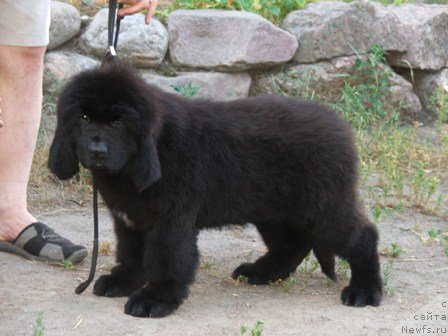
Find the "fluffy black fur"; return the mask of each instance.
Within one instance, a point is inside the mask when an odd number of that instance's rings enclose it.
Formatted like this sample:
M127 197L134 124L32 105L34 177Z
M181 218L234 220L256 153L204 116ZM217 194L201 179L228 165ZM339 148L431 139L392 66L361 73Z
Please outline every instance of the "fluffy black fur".
M102 296L129 296L124 312L136 316L162 317L175 310L188 295L188 285L193 281L198 262L197 236L200 229L240 223L254 223L269 250L254 263L241 264L233 273L233 277L246 276L250 283L261 284L288 277L312 249L328 277L334 278L334 256L338 255L349 262L352 272L350 284L342 292L342 303L354 306L379 305L382 295L382 286L377 249L378 232L367 218L358 200L357 185L357 154L350 126L332 110L315 102L275 96L264 96L227 102L187 99L163 92L147 84L128 67L119 64L81 73L65 86L58 102L58 124L50 154L49 167L60 179L67 179L77 174L79 162L91 170L95 182L114 218L118 242L117 255L118 266L108 275L100 276L94 287L94 294Z

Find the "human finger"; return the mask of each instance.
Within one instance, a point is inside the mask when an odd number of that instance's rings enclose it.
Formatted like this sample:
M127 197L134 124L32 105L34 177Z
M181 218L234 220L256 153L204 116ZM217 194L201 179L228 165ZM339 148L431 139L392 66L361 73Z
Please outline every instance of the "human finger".
M123 8L118 11L118 15L120 16L124 16L136 14L145 9L148 9L149 5L150 4L148 0L142 0L138 2L130 5L132 6L124 8Z
M151 18L154 14L158 4L158 0L151 0L150 3L149 7L145 16L145 20L146 24L149 24Z

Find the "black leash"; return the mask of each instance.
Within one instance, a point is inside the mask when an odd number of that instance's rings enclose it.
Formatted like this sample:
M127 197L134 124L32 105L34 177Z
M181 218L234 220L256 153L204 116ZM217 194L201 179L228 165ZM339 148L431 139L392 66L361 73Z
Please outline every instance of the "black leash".
M98 256L98 222L99 224L98 215L98 203L97 188L94 182L93 184L93 203L94 225L94 242L92 254L92 260L91 264L90 273L88 279L79 285L75 290L75 294L80 294L85 291L90 284L94 279L97 262Z
M96 185L93 181L93 204L94 226L94 237L91 266L88 279L79 285L75 290L75 294L80 294L85 291L94 279L98 256L98 228L99 224L98 215L98 194ZM116 63L116 50L118 39L120 24L122 17L117 17L115 36L114 39L114 30L117 5L117 0L110 0L109 3L108 37L108 51L102 63L102 65L109 63ZM119 4L119 8L123 8L123 4Z

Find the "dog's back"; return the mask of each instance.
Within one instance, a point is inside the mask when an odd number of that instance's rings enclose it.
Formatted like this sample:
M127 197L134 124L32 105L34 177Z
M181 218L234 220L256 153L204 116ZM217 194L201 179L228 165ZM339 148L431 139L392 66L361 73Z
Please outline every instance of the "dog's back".
M355 192L357 176L357 155L350 126L331 109L319 103L278 96L267 95L228 102L214 102L203 100L185 100L180 110L168 112L178 115L167 119L164 129L172 133L174 128L181 132L184 144L181 151L194 158L195 172L200 175L199 180L206 181L199 194L203 201L202 221L204 226L213 226L217 224L251 222L267 218L283 218L300 215L314 218L327 207L339 201L333 196L350 197ZM172 151L173 134L165 138L162 131L159 141L160 152L165 153ZM167 164L172 165L174 158L167 157Z

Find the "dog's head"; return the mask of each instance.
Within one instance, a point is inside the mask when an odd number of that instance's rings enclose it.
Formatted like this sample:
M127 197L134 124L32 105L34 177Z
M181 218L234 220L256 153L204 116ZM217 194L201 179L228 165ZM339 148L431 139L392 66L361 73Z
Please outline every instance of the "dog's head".
M161 118L157 113L150 89L144 81L129 68L123 65L110 64L97 69L84 72L74 77L63 89L59 98L57 110L57 126L54 139L50 149L49 168L59 179L68 179L74 176L79 170L79 162L85 167L92 170L102 170L112 173L121 173L130 175L138 191L144 190L161 177L160 165L155 142L155 134Z

